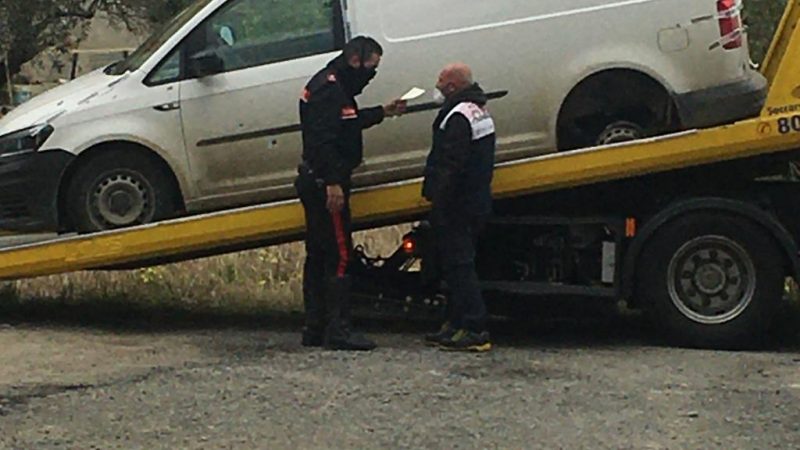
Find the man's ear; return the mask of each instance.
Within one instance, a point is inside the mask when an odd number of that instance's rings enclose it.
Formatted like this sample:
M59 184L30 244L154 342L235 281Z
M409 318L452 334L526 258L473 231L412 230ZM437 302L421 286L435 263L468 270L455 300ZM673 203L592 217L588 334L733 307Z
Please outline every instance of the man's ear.
M349 65L354 68L358 68L361 66L361 62L360 58L358 54L353 54L348 60L348 65Z

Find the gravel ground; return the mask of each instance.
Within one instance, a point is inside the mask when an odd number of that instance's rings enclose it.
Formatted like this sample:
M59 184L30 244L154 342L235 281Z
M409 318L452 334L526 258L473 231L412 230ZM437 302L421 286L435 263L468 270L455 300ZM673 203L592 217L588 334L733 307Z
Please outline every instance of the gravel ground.
M44 324L17 324L0 329L0 448L25 449L78 448L609 448L716 448L731 449L800 448L800 339L784 340L779 349L764 352L728 353L655 347L636 322L614 317L593 322L563 321L543 323L523 332L502 330L497 351L484 355L449 354L423 346L416 330L374 334L382 348L368 355L305 350L298 345L298 335L285 325L221 327L163 330L144 327L115 329Z

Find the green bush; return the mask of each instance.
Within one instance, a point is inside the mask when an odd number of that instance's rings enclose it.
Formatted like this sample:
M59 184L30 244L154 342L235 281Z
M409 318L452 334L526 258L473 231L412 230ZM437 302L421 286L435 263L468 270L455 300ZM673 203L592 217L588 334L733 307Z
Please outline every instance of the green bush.
M766 54L778 23L787 4L787 0L745 0L745 9L744 16L749 28L749 32L752 56L753 60L760 63Z

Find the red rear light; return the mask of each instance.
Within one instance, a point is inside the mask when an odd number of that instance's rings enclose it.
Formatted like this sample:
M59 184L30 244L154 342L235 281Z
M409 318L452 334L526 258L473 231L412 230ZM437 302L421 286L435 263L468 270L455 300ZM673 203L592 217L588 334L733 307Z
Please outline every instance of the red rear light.
M416 249L416 243L414 239L410 237L405 237L402 244L403 251L407 254L412 255L415 253Z
M722 38L723 48L730 50L743 47L743 29L738 0L718 0L717 5L719 20L720 33Z

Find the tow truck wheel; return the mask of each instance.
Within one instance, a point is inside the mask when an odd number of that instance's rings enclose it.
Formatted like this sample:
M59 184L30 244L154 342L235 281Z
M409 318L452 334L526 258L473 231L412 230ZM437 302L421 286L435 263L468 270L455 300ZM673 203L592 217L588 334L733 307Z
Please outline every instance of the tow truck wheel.
M782 295L784 280L782 256L778 248L766 231L746 220L726 215L697 214L693 216L682 218L660 230L647 245L639 260L638 295L642 299L651 319L673 343L692 347L729 349L750 348L758 345L769 326Z
M83 233L122 228L149 223L167 218L174 214L176 209L171 181L162 168L150 158L137 152L125 151L110 151L94 158L76 171L69 188L67 196L67 212L77 231Z

